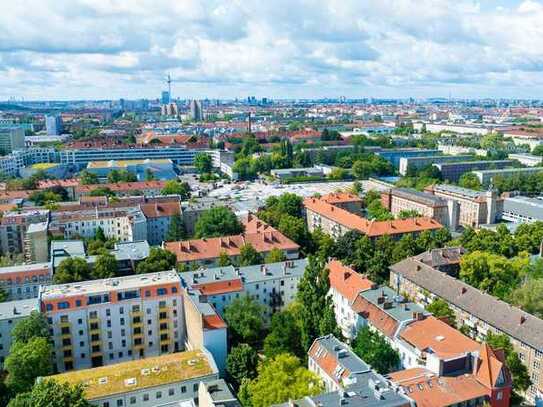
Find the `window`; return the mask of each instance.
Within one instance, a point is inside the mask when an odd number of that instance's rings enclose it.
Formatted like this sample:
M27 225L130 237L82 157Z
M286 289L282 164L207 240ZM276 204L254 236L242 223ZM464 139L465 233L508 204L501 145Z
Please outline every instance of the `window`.
M170 388L168 392L168 393L169 396L173 396L175 394L175 390L172 388Z
M123 405L123 399L118 399L116 403L118 407L124 406Z
M173 286L171 290L173 291L171 292L175 294L176 292L177 294L178 289L177 291L177 287Z
M156 399L160 399L162 397L162 393L161 391L157 391L156 394Z
M138 399L134 396L133 396L131 397L130 398L130 404L136 404L137 400Z
M69 302L63 301L65 302L61 302L57 304L57 308L60 309L68 309L69 307Z
M76 307L80 307L82 305L81 300L76 300Z
M197 383L196 382L193 386L193 391L196 392L198 391L198 388L199 384Z
M157 290L157 294L158 296L162 296L167 294L167 289L165 288L158 288Z
M186 393L186 386L181 386L181 393Z
M109 407L109 402L104 402L103 405L103 407Z
M143 397L143 401L148 401L149 399L149 394L144 394Z

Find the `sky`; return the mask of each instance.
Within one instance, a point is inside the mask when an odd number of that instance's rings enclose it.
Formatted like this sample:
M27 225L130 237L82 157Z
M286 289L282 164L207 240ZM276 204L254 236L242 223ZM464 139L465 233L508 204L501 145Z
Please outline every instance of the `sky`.
M372 97L377 98L434 97L473 98L543 98L543 0L229 0L19 0L5 2L0 18L0 100L11 98L31 100L116 99L158 98L167 87L165 80L168 73L173 77L172 96L182 98L228 98L254 96L275 98Z

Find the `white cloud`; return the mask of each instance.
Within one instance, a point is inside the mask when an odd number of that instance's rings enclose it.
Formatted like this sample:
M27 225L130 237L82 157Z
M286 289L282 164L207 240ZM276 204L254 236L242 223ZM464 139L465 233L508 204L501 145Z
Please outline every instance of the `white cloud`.
M534 0L489 2L481 3L469 0L278 0L272 1L240 0L20 0L8 4L0 15L0 97L79 98L156 97L164 85L163 80L168 71L177 79L173 90L183 97L231 97L252 94L275 97L366 96L440 96L452 91L457 96L503 96L538 97L543 87L543 2Z

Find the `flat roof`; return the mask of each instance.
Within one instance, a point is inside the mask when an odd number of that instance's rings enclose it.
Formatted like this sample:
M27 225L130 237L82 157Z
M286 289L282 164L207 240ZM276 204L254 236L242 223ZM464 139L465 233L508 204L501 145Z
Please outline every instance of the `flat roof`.
M172 164L172 160L168 159L136 159L132 160L121 160L95 161L91 161L87 164L87 168L100 168L121 167L125 167L133 165L152 164Z
M6 274L10 273L19 272L26 272L38 270L43 269L49 269L50 265L49 263L45 263L26 264L4 267L0 267L0 275L4 273Z
M26 299L6 302L0 303L0 320L15 318L25 317L29 315L33 311L39 311L39 298L33 298L31 299Z
M67 383L73 385L81 383L85 386L85 397L90 400L98 399L127 392L138 391L147 388L174 383L215 374L217 370L214 362L207 353L200 350L193 350L137 360L89 369L68 372L46 377L61 383Z

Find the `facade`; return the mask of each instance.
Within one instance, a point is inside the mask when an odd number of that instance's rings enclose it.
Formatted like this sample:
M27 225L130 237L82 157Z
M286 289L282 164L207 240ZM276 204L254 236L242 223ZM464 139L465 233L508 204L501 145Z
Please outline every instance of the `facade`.
M39 294L39 289L41 285L47 285L51 283L53 274L52 269L49 263L38 263L34 264L27 264L5 267L0 268L0 288L6 292L10 301L20 300L33 298L37 298Z
M173 217L176 216L181 220L181 210L180 201L175 202L158 202L142 204L140 207L146 219L147 227L147 239L150 245L159 245L166 239Z
M509 154L508 157L509 159L518 161L522 164L529 167L540 166L543 161L543 157L530 154Z
M513 197L507 197L503 199L503 209L501 213L501 219L504 220L516 223L531 223L537 221L543 221L543 199L539 198L532 198L524 196L515 196Z
M418 157L404 157L400 158L399 165L399 174L405 176L417 170L431 165L435 163L441 163L456 162L465 161L473 158L473 156L467 155L453 155L449 156L443 155L432 155L434 156Z
M164 181L152 180L154 181L123 182L113 184L109 183L105 184L78 185L75 189L74 194L76 199L79 199L80 197L87 196L93 191L100 188L107 188L113 192L118 197L141 195L148 197L155 197L161 195L161 192L164 187L166 182Z
M303 168L274 169L273 168L270 172L271 175L280 180L284 180L289 178L302 177L324 177L332 172L333 167L322 165L317 165L313 167Z
M204 115L201 101L197 100L192 100L191 99L189 109L190 107L190 117L192 121L199 121L203 120Z
M483 224L490 224L495 223L500 216L503 204L503 202L495 191L486 191L482 192L447 184L436 184L426 188L425 191L436 196L457 203L457 224L467 227L472 227L476 228Z
M25 132L24 128L15 126L13 127L0 127L0 152L3 154L9 154L15 150L24 149L25 147Z
M489 161L467 161L451 163L434 163L433 166L440 170L442 178L452 182L457 182L463 174L469 172L477 170L495 169L501 169L513 166L514 162L513 160L496 160L492 161L488 160Z
M235 396L233 391L228 384L222 379L205 382L201 381L199 386L198 397L198 403L199 407L241 407L240 403Z
M69 372L47 377L62 384L85 384L84 396L93 405L101 407L130 406L145 407L173 405L179 406L198 398L200 384L218 380L218 370L212 357L207 350L203 349L189 351L125 362L110 366L106 366L74 372Z
M439 197L412 189L404 188L394 188L381 193L381 201L384 207L390 211L393 215L397 216L403 211L414 211L418 212L420 216L433 219L444 226L456 230L456 222L454 208L450 206L446 200Z
M60 285L42 286L40 293L40 309L47 317L54 341L54 362L57 371L61 372L74 369L84 369L155 356L181 350L184 346L184 322L180 280L178 274L172 270L163 272L101 280L96 280Z
M48 222L43 222L33 223L28 226L24 240L24 249L25 261L28 263L40 263L48 261Z
M329 203L330 194L320 198L306 198L304 201L305 213L309 231L312 232L319 228L336 239L351 230L356 230L372 239L385 235L389 235L393 238L398 239L403 235L408 233L417 234L426 230L433 231L443 228L443 226L433 219L423 217L400 220L384 221L370 221L354 213L348 211L340 207L337 202Z
M48 136L58 135L62 134L63 130L62 119L60 115L46 115L45 117L45 121L46 131Z
M478 340L484 340L488 332L507 335L519 357L527 368L533 383L526 395L527 399L531 402L540 402L543 398L543 336L539 333L543 332L543 320L525 312L475 288L421 261L416 257L410 257L390 267L390 285L395 288L396 293L405 293L416 300L419 304L426 306L435 299L440 298L449 304L456 317L457 325L465 327L470 336Z
M431 149L405 148L400 149L386 149L374 152L375 154L381 156L392 164L395 168L399 168L401 158L410 157L419 157L434 156L439 154L439 150Z
M127 171L135 175L138 181L145 181L148 173L152 174L154 179L164 181L164 180L175 179L177 175L174 169L173 162L169 159L145 159L141 160L126 160L94 161L88 163L86 168L88 172L92 173L105 180L112 171Z
M39 239L32 241L32 236L28 237L27 232L31 224L38 223L47 222L49 215L49 210L32 210L19 213L13 212L5 213L0 221L0 247L3 255L10 255L24 253L28 248L29 244L34 244L39 245ZM36 253L41 250L37 250Z
M32 311L39 311L39 303L36 297L31 299L25 299L0 303L0 369L1 369L7 356L8 356L12 342L12 337L11 333L14 327L21 321L28 317Z
M526 176L543 172L543 170L539 167L530 167L528 168L513 168L484 170L476 171L472 171L482 185L486 186L491 184L494 177L507 178L517 175Z

